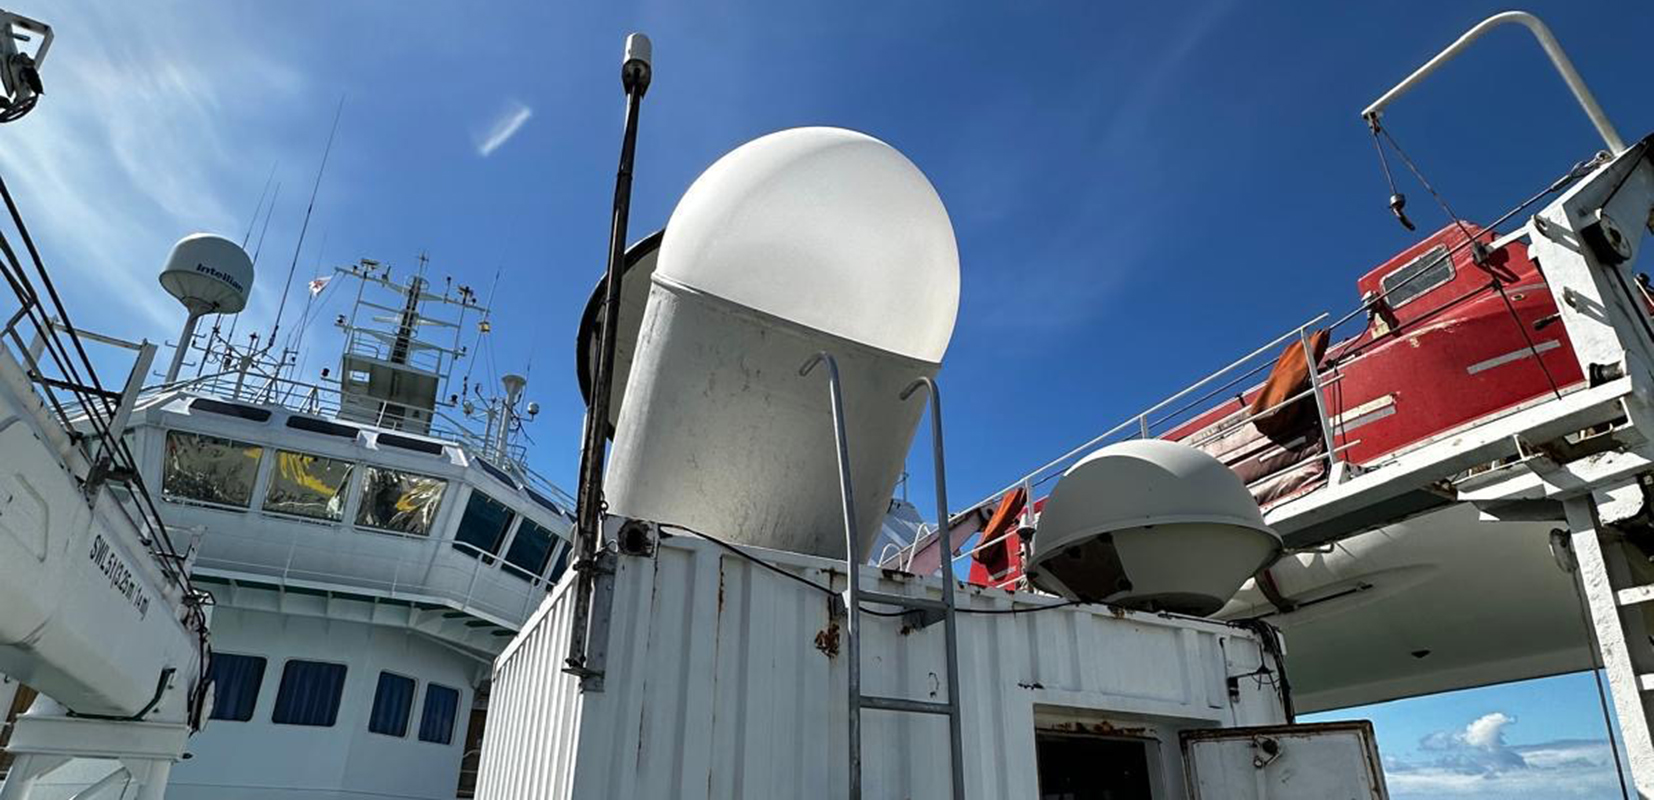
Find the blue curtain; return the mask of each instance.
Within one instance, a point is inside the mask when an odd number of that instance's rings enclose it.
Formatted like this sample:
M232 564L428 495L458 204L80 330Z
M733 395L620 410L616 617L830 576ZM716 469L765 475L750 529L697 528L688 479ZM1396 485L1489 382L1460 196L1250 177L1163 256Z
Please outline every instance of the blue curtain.
M415 687L415 680L387 672L381 672L370 717L369 731L400 737L406 736Z
M335 724L346 672L344 665L294 660L285 665L272 719L273 723L330 727Z
M458 690L435 684L429 684L426 691L419 734L419 740L441 744L449 744L452 740L454 724L458 708L459 694Z
M215 688L215 701L210 715L210 719L249 721L253 714L266 666L266 659L262 657L219 653L214 653L211 660L209 674Z

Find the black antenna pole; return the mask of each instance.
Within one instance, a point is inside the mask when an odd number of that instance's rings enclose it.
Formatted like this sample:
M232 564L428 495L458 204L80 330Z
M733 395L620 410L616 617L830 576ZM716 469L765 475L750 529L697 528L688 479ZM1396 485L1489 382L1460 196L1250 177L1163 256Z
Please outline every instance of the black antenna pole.
M266 348L271 347L275 342L296 268L302 246L314 208L319 188L329 158L346 98L341 96L313 186L312 191L285 283L278 309Z
M259 199L245 233L241 245L244 251L248 244L253 229L256 225L258 217L263 208L264 202L267 198L279 162L273 162L271 170L264 185Z
M601 670L588 667L586 650L593 584L599 567L595 557L599 548L604 504L602 483L604 470L617 325L633 173L633 165L640 103L652 80L651 43L645 34L635 33L627 37L621 77L628 102L614 196L610 245L605 284L605 313L598 327L600 356L595 370L594 384L585 419L578 488L575 545L578 549L574 566L578 581L569 649L564 671L584 679L602 676Z

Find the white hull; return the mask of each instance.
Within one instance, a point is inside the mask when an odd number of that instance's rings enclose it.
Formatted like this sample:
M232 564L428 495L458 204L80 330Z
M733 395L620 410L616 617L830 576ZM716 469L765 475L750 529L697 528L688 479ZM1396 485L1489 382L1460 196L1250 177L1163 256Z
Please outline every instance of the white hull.
M1552 522L1480 522L1475 507L1459 505L1344 540L1327 552L1288 556L1271 569L1283 597L1303 604L1291 613L1280 614L1250 581L1220 615L1228 619L1264 615L1284 633L1292 684L1300 711L1321 710L1574 671L1590 667L1590 650L1572 575L1560 569L1549 545Z

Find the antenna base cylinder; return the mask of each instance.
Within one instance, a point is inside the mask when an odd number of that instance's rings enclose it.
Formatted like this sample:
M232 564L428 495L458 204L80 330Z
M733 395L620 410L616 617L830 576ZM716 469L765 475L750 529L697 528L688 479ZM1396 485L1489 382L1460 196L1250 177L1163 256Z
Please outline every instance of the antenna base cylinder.
M900 394L916 377L936 375L939 365L860 344L655 277L617 427L605 489L612 514L680 525L737 543L843 559L845 542L832 413L821 375L798 376L799 365L823 349L835 355L841 370L858 531L858 561L866 559L899 477L925 404L901 401Z

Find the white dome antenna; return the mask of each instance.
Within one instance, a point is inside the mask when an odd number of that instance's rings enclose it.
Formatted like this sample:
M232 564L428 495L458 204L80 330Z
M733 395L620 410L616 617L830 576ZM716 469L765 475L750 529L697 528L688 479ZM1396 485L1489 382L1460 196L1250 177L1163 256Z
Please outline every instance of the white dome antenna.
M199 318L210 313L233 314L245 309L254 279L254 267L251 259L241 247L227 238L213 234L197 233L181 239L173 248L158 277L162 287L186 308L188 315L164 381L169 384L175 381Z
M1274 560L1281 548L1280 538L1264 524L1261 512L1239 477L1212 456L1187 445L1161 440L1135 440L1104 447L1077 463L1065 473L1045 503L1034 538L1028 576L1035 586L1071 599L1107 602L1131 608L1205 616L1218 611L1251 575Z

